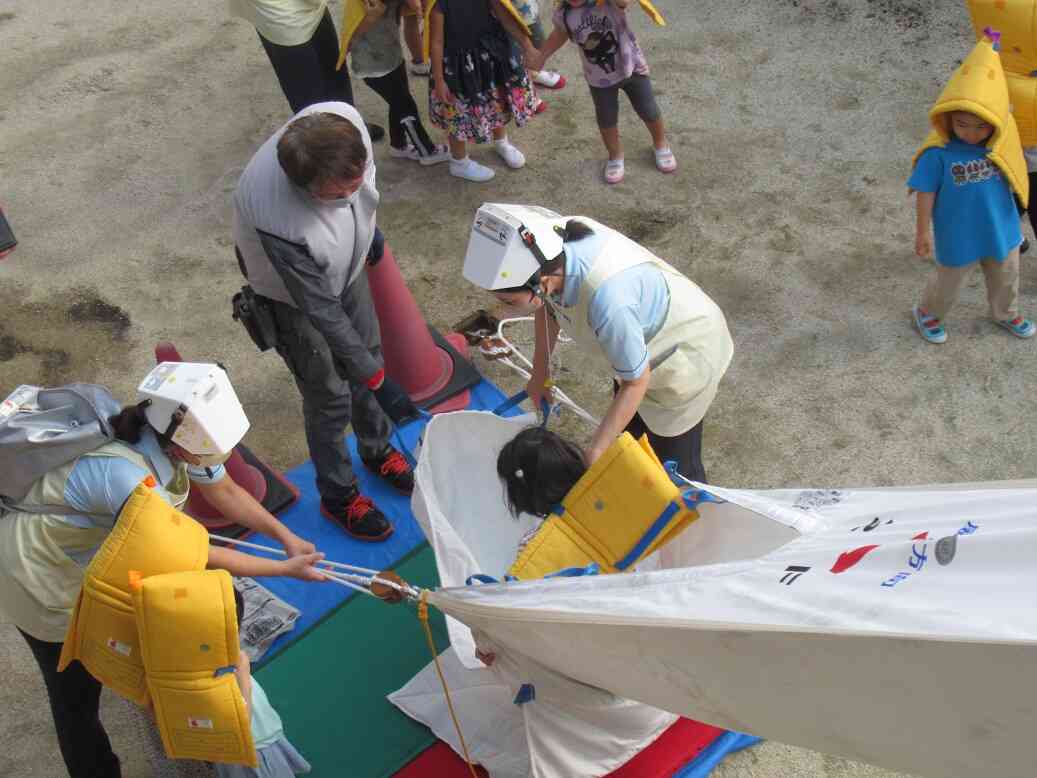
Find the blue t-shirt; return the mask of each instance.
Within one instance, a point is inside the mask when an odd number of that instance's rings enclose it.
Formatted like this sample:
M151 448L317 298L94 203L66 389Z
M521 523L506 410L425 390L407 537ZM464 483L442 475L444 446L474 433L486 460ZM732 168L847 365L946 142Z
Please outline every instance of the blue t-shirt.
M933 215L936 260L939 264L950 267L961 267L989 257L1001 261L1022 242L1020 219L1010 187L997 166L987 158L988 148L952 139L944 148L928 148L920 157L907 185L916 191L936 193Z
M669 309L669 290L662 272L649 262L626 269L609 278L598 289L588 306L588 321L617 376L623 380L633 380L643 375L649 364L647 344L663 325ZM564 308L576 305L580 288L591 267L591 261L603 248L604 236L592 235L581 240L565 244L565 282L559 303Z

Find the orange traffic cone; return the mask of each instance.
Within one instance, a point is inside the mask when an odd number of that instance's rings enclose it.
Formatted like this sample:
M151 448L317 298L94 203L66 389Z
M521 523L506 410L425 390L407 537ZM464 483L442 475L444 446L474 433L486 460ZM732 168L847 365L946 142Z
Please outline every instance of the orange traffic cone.
M276 513L286 508L298 500L300 491L278 471L265 464L243 444L238 444L225 464L227 475L259 502L271 513ZM191 490L183 510L209 529L223 528L233 526L233 522L226 519L204 499L198 490ZM184 362L175 346L169 342L161 342L154 348L157 362Z
M466 358L467 344L463 336L452 333L445 338L427 325L397 266L391 249L386 243L382 259L367 268L371 292L380 326L382 351L387 375L402 386L415 404L433 413L459 410L467 407L470 401L470 388L481 380L481 376Z

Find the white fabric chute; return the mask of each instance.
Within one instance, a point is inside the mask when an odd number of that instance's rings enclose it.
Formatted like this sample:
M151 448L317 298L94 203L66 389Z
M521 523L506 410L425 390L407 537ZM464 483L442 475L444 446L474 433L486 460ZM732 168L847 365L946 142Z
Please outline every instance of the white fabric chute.
M588 778L606 775L624 764L665 731L677 718L674 714L618 697L609 691L583 684L555 671L552 666L497 645L491 636L480 636L480 646L498 656L490 672L475 656L475 641L467 626L447 617L452 648L443 655L459 718L477 723L464 727L471 751L479 755L492 778L556 778L561 775ZM521 536L540 521L527 515L517 520L508 513L496 468L496 456L503 445L536 417L504 419L486 412L460 412L435 417L426 429L416 471L413 510L435 553L441 583L445 586L464 586L470 575L483 574L501 579L515 557ZM458 750L444 699L423 693L431 683L438 684L430 667L389 699ZM519 706L512 702L526 684L534 690L534 699ZM496 688L487 685L487 674L493 677Z
M889 489L739 491L708 487L724 503L700 505L701 519L657 556L664 569L620 575L463 586L473 571L501 577L526 526L508 517L494 469L497 450L516 430L515 423L486 414L458 413L436 418L429 426L417 472L414 508L434 548L444 588L430 595L430 603L452 617L450 637L461 661L471 666L471 635L459 622L477 630L521 676L531 668L715 725L926 776L1032 776L1031 736L1037 719L1037 481Z
M515 431L515 423L486 414L460 413L438 418L429 425L419 465L415 509L436 552L444 588L430 595L429 602L452 617L450 638L464 663L471 639L461 620L523 673L529 668L719 726L927 776L1032 776L1031 735L1037 722L1037 481L881 490L786 490L755 492L708 488L725 503L700 505L701 519L658 555L662 570L622 575L465 586L465 578L476 572L501 577L525 525L508 518L494 468L498 449Z

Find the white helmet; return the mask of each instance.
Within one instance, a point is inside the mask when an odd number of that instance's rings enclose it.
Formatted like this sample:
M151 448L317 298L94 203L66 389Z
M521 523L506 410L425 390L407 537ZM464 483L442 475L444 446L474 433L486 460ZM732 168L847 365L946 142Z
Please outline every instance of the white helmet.
M540 272L543 263L556 257L563 252L563 238L554 228L564 226L567 220L558 213L535 206L487 203L479 208L474 221L463 269L464 278L480 287L489 291L524 286Z
M147 401L145 413L148 422L155 430L200 460L202 466L212 467L225 461L248 430L250 425L224 369L216 364L164 362L154 368L138 386L138 402Z

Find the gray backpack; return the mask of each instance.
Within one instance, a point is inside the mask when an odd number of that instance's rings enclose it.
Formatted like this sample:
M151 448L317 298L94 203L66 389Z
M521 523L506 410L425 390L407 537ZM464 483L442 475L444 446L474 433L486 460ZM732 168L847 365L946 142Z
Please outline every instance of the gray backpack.
M25 497L36 480L51 470L67 463L113 440L114 434L108 418L120 412L121 407L106 388L97 385L76 383L56 388L44 388L26 385L18 387L0 406L0 513L5 508L12 508Z

